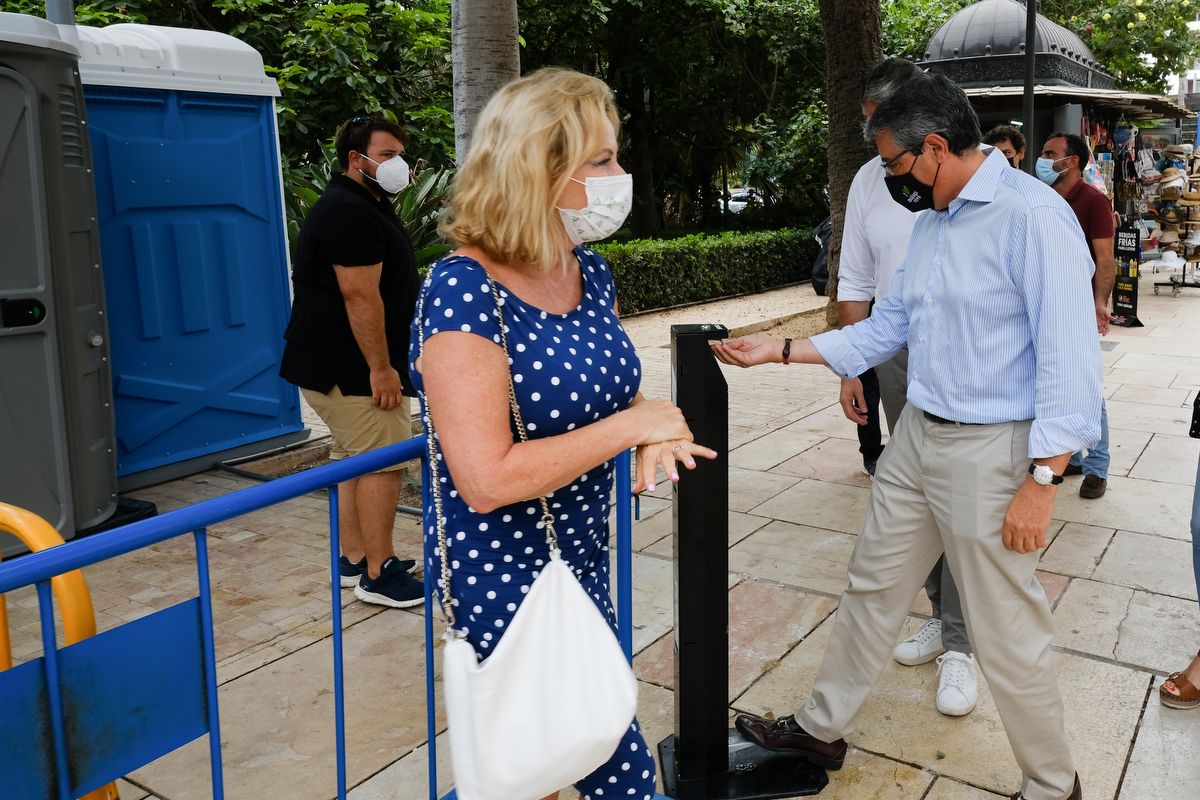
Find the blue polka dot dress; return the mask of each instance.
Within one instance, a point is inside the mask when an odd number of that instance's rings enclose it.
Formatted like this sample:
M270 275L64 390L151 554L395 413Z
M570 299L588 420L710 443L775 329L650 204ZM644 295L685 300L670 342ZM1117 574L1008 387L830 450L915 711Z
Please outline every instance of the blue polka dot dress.
M614 311L615 287L608 265L591 250L575 248L583 287L581 303L564 315L533 307L497 282L507 334L513 383L529 439L560 435L629 407L639 391L641 364ZM460 498L444 462L440 474L451 575L451 590L457 623L482 661L492 652L549 555L538 499L508 505L486 514L475 511ZM563 558L616 632L616 619L610 596L608 526L614 462L606 460L548 496ZM470 332L501 345L496 305L484 268L465 256L449 256L436 263L422 286L424 320L414 319L409 358L412 377L420 396L422 417L428 423L423 381L416 368L422 324L425 339L444 331ZM655 762L634 719L612 760L575 785L585 798L654 798ZM427 508L424 516L426 575L440 576L441 566L433 508Z

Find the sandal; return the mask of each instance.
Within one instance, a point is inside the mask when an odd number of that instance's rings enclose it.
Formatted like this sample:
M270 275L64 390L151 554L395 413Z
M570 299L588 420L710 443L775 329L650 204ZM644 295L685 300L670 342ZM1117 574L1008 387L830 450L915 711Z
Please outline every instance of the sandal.
M1200 706L1200 689L1193 685L1188 679L1184 677L1182 671L1169 674L1166 679L1174 683L1179 692L1177 696L1165 690L1165 686L1160 685L1159 692L1160 700L1164 706L1179 709L1191 709ZM1196 658L1200 658L1199 651Z

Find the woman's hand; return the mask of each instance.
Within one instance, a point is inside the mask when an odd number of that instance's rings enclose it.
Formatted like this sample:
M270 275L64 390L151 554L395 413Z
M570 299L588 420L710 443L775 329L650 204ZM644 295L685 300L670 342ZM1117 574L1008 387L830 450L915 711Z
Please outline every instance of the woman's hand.
M638 445L671 440L682 440L691 441L693 437L681 411L668 400L646 398L639 395L635 401L624 413L628 414L636 432Z
M696 465L695 457L703 457L711 460L717 457L716 451L693 442L689 439L677 439L641 445L637 448L635 474L637 479L632 492L654 491L658 466L662 467L665 474L673 483L679 481L677 465L681 464L689 470L695 469Z
M711 342L713 350L717 358L724 363L745 368L768 363L782 363L782 342L761 334L750 335L721 342Z

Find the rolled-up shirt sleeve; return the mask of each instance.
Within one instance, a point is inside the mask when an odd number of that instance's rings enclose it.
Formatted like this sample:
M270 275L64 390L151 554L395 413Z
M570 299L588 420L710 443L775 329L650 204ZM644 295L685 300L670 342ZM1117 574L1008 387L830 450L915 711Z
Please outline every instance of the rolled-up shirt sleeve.
M852 183L849 191L841 242L838 271L837 298L839 302L854 301L870 301L876 298L876 270L874 259L866 233L867 229L863 211L865 201L862 175L861 170Z
M909 315L903 303L903 293L905 266L901 264L886 296L876 302L869 317L855 324L811 337L811 342L835 373L844 378L855 377L894 356L907 342Z
M1102 400L1102 364L1090 282L1094 268L1088 245L1078 224L1068 207L1032 207L1023 219L1012 241L1014 249L1010 260L1023 293L1035 358L1035 415L1030 433L1028 457L1045 458L1085 449L1099 441Z

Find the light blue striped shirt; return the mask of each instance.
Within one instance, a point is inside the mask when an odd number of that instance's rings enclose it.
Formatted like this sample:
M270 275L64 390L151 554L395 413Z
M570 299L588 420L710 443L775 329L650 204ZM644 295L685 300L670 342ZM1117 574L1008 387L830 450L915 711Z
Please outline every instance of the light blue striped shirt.
M863 322L813 337L812 342L837 374L849 378L885 361L907 344L909 349L907 400L920 409L957 422L988 423L1033 420L1028 456L1042 458L1078 451L1099 441L1102 398L1102 368L1091 283L1094 264L1077 219L1064 199L1037 179L1011 167L998 150L984 148L987 158L946 210L923 213L917 221L905 257L889 291Z

